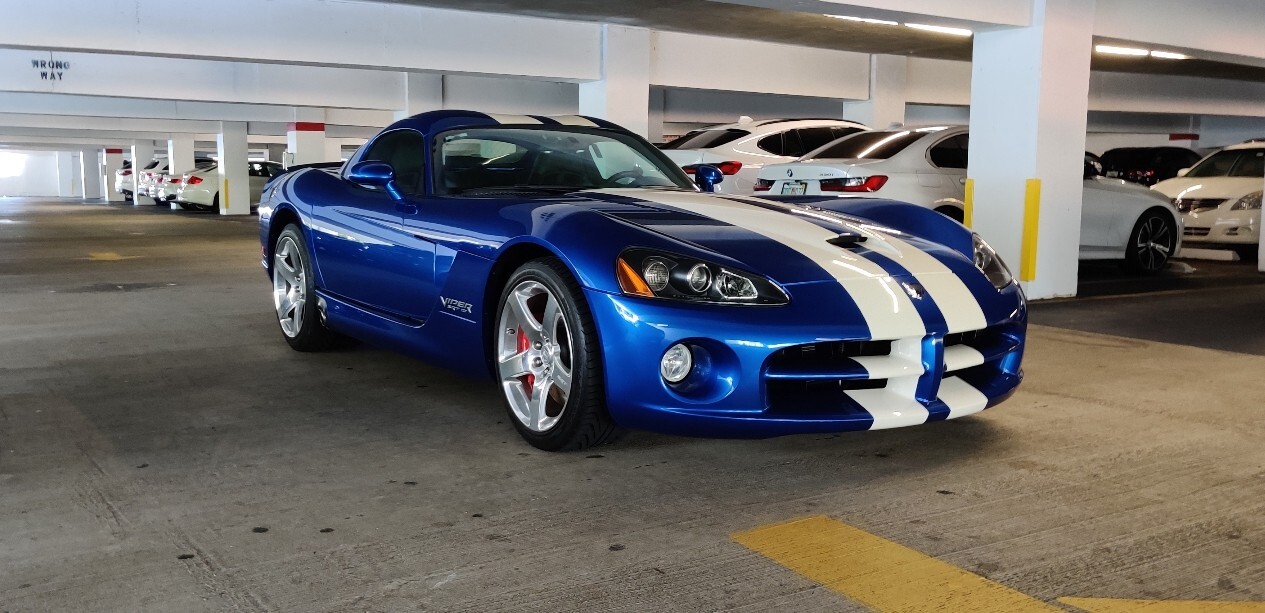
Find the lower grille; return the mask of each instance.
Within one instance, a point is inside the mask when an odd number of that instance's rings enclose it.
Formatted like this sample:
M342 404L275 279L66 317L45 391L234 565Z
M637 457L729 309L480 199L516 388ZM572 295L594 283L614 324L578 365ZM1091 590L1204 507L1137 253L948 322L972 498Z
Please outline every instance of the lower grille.
M1179 212L1187 213L1210 209L1215 209L1225 202L1225 199L1173 199L1172 202Z
M1186 227L1183 232L1184 236L1192 236L1199 237L1208 236L1210 232L1210 228Z

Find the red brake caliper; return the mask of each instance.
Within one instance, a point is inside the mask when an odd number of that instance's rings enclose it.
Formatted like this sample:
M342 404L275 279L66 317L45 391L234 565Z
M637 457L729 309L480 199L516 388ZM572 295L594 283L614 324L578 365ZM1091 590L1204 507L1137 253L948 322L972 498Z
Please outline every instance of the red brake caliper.
M517 330L517 352L522 353L530 348L530 341L527 339L521 326ZM534 381L534 374L529 373L524 376L524 388L530 398L533 391Z

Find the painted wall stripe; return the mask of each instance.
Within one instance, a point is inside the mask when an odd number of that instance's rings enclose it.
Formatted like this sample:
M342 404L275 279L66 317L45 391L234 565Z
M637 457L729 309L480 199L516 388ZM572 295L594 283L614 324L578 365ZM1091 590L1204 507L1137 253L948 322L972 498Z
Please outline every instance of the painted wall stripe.
M816 516L731 534L736 542L809 579L879 612L940 613L947 611L970 611L980 613L1054 613L1063 611L1012 589L888 540L824 516Z
M968 228L973 228L974 191L975 185L974 179L967 178L965 183L964 206L964 219L963 224Z
M1041 179L1033 178L1026 181L1022 239L1020 261L1020 281L1033 281L1036 276L1036 263L1041 189Z
M541 121L527 115L502 114L488 113L486 115L501 124L541 124Z
M290 122L287 126L287 131L292 132L321 132L325 131L325 124L320 122Z

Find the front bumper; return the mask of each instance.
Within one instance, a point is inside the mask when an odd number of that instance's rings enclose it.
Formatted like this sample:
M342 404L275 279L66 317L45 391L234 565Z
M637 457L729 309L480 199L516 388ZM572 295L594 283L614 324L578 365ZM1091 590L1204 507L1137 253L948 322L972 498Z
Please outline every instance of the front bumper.
M1192 248L1211 248L1225 246L1231 247L1256 244L1260 241L1258 228L1260 221L1260 211L1225 211L1214 210L1200 213L1189 213L1184 215L1183 244Z
M962 334L931 333L880 341L870 340L864 322L833 320L827 309L815 308L807 283L794 289L801 299L783 307L705 307L634 298L591 291L585 292L602 338L607 405L615 421L624 427L690 436L746 438L901 427L965 416L995 405L1011 395L1020 382L1027 315L1018 287L1010 286L995 303L1009 303L1011 307L986 309L987 327ZM693 349L696 369L681 385L671 387L659 376L659 361L664 352L679 341Z

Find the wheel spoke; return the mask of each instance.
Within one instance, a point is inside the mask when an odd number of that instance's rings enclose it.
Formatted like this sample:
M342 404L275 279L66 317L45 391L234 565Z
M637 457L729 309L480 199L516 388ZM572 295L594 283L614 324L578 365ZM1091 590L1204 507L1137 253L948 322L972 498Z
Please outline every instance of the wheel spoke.
M546 409L546 405L549 397L548 393L551 383L548 379L538 379L533 387L528 407L529 427L539 431L546 429L542 422L547 418Z
M552 294L546 294L547 300L543 313L541 322L547 336L555 336L557 320L560 314L558 302Z
M560 390L562 399L563 403L570 395L572 383L572 373L570 369L562 364L560 360L556 360L553 365L552 370L552 383Z
M529 372L527 365L527 352L524 351L501 358L498 364L498 371L503 381L516 380Z
M519 325L530 340L534 342L540 339L542 328L541 322L538 321L532 313L527 301L532 297L526 291L516 291L512 293L509 305Z

